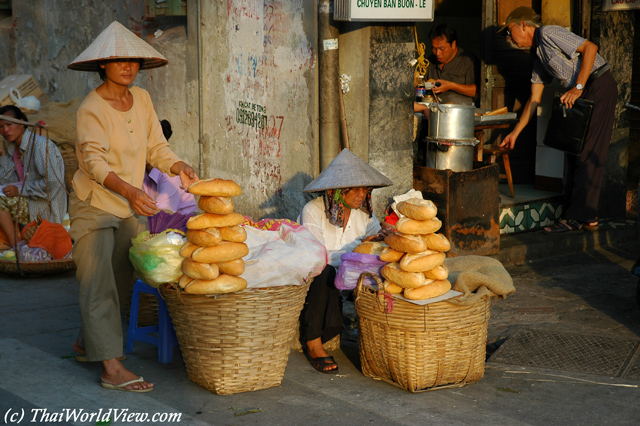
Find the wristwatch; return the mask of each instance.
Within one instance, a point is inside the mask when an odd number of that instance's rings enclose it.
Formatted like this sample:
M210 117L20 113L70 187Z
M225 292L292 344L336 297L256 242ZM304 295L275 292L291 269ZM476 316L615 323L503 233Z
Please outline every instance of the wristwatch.
M576 84L575 88L578 90L583 90L584 88L585 87L581 84L580 83Z

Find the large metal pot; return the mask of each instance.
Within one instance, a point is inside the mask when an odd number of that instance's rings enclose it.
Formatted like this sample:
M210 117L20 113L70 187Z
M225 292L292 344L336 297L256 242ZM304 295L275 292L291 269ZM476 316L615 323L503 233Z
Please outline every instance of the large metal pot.
M480 142L474 138L472 139L441 139L427 138L426 166L432 168L442 170L450 169L455 172L469 171L473 169L474 150L475 145Z
M475 114L475 107L472 105L442 104L430 103L430 108L429 131L428 135L430 138L443 139L469 139L474 137Z
M474 137L475 113L475 107L471 105L447 104L439 104L434 102L429 104L430 113L426 163L427 167L443 170L449 169L456 172L473 170L474 147L478 142Z

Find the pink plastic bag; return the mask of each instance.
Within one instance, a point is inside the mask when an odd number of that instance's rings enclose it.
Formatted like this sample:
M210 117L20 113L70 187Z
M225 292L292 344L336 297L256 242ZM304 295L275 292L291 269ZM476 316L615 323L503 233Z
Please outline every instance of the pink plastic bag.
M357 285L358 279L363 272L373 273L379 275L381 267L385 265L387 262L382 261L375 255L355 253L345 253L341 255L341 263L338 270L335 281L335 286L340 290L353 290ZM376 283L371 277L366 277L362 283L372 285Z

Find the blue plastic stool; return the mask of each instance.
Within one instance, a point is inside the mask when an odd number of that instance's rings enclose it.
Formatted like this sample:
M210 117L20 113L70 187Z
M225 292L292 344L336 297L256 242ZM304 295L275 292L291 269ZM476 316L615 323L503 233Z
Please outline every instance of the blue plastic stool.
M158 363L171 363L173 358L173 348L179 345L176 336L166 305L157 288L152 287L138 279L134 285L133 289L128 330L126 349L127 354L131 353L133 349L134 340L137 340L152 344L158 347ZM139 297L141 292L148 293L154 295L158 298L158 315L159 321L158 325L142 327L137 327L139 304ZM157 333L157 337L152 335L152 333Z

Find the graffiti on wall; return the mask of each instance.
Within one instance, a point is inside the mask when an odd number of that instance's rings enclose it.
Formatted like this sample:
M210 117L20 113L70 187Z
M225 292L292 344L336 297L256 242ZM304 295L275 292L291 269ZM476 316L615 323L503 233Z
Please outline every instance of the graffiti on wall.
M253 194L266 196L281 195L283 182L283 166L289 161L281 143L283 133L293 138L295 133L306 129L302 126L289 126L306 116L309 93L304 73L315 66L315 52L302 27L302 0L284 1L227 0L230 59L225 88L227 110L226 123L227 138L241 146L241 153L249 175L248 184Z

